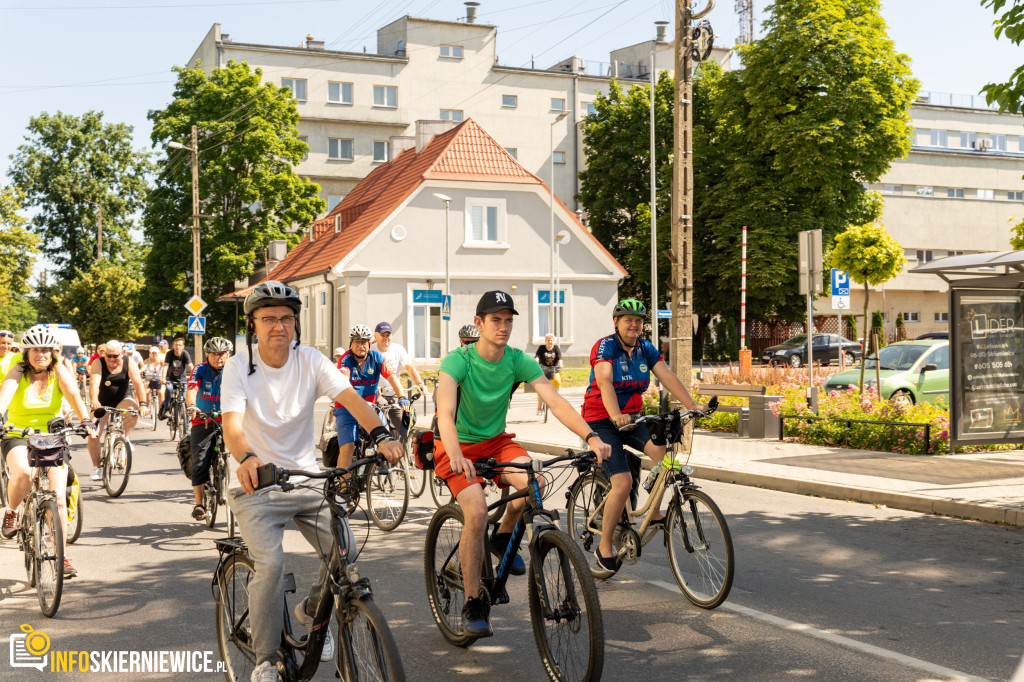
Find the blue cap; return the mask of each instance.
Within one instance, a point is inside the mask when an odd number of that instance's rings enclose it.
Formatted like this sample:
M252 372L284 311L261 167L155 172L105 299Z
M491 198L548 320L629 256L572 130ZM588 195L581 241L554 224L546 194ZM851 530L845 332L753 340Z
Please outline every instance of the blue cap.
M392 332L391 326L387 321L383 321L377 324L374 331L377 333L388 333Z

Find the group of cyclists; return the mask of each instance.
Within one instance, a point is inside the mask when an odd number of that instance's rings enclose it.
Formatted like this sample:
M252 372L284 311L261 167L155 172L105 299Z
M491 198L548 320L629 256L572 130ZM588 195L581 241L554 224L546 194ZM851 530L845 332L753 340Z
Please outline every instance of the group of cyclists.
M6 371L0 390L0 410L15 427L36 426L45 429L46 420L61 413L63 396L89 431L89 453L97 467L99 438L105 417L92 424L92 413L101 406L125 407L146 415L149 395L187 378L186 402L192 415L194 519L204 519L203 486L209 484L210 453L195 445L210 441L210 418L220 420L231 469L228 503L256 566L250 592L251 621L258 666L251 677L256 682L276 679L275 659L283 619L283 528L290 519L318 553L332 544L329 517L321 496L299 486L287 493L274 487L257 491L260 467L268 463L288 469L319 470L313 436L314 404L319 397L332 398L339 448L337 467L348 465L361 427L384 459L395 464L404 452L370 405L385 395L407 408L409 396L397 378L404 369L420 392L426 389L406 350L391 339L391 325L383 321L372 330L362 323L351 328L348 348L335 348L335 363L301 340L299 295L284 283L269 281L257 285L244 301L246 348L233 356L231 342L218 337L205 342L206 360L196 366L178 338L170 347L152 346L147 359L136 362L117 340L103 345L86 365L90 377L88 409L76 390L74 373L61 365L53 351L56 341L44 326L28 330L21 341L25 358ZM435 471L449 486L465 517L459 551L466 598L463 614L465 631L477 637L490 636L489 605L476 593L485 551L503 555L524 504L522 499L510 503L495 532L485 540L487 513L483 484L474 465L485 457L502 463L527 461L529 456L506 428L511 396L522 382L530 385L553 415L586 443L610 477L612 486L604 513L604 532L591 569L596 578L609 578L619 567L611 546L614 528L640 470L639 459L626 456L626 445L659 461L667 448L653 444L644 425L628 433L618 430L639 412L652 375L687 409L700 409L681 380L672 373L654 345L642 336L647 308L634 298L620 301L612 312L613 333L596 341L590 353L591 372L581 411L573 407L558 391L562 358L551 334L533 357L509 344L517 311L510 293L495 290L481 295L472 324L459 329L460 346L443 358L434 395L437 409ZM10 434L3 441L3 453L11 474L11 493L3 521L3 537L10 537L17 526L17 506L27 490L28 470L23 443ZM308 627L325 577L322 573L295 610L296 620ZM495 479L501 487L524 488L527 474L511 469ZM333 657L334 644L329 632L322 659ZM512 574L525 573L523 558L514 557ZM14 336L0 331L0 350ZM80 350L71 362L80 375ZM50 476L51 486L61 486L62 476ZM135 419L125 420L125 431L131 433ZM130 383L138 400L127 394Z

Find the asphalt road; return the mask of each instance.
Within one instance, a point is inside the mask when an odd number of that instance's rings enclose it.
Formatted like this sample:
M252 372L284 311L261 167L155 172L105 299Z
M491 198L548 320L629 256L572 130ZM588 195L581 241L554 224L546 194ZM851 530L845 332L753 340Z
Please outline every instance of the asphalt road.
M737 576L728 602L711 613L692 607L676 589L661 544L652 542L640 562L599 586L606 633L605 679L779 680L784 679L870 680L1009 679L1024 650L1024 534L1022 530L711 482L705 486L728 516L737 553ZM24 623L49 635L52 651L114 651L163 650L208 652L217 661L210 579L218 558L211 539L226 535L222 522L213 531L190 520L191 493L161 424L159 432L137 430L134 472L123 496L109 499L101 486L85 479L84 534L69 551L81 575L66 583L63 602L55 619L41 617L33 590L27 588L20 553L12 541L0 541L0 636L7 641ZM530 627L524 578L511 579L512 603L492 609L495 636L462 650L446 644L430 617L423 584L422 537L433 508L429 495L416 501L404 524L388 535L358 517L353 526L366 545L359 562L397 638L410 680L541 680L544 676ZM313 552L296 532L288 533L289 566L303 587L316 567ZM9 651L0 655L0 680L21 680L43 674L10 666ZM108 679L162 679L168 676L124 673ZM83 446L76 445L74 462L88 474ZM316 679L334 680L333 667L325 663ZM174 679L219 679L216 673L195 673ZM81 675L46 672L46 679L81 679ZM565 499L558 491L550 498L557 506Z

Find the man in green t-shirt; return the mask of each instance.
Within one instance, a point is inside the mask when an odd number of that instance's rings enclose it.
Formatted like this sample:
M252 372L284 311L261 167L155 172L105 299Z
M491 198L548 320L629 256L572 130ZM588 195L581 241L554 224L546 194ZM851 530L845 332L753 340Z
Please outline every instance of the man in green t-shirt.
M506 433L506 418L512 393L523 382L529 383L557 419L588 443L600 463L610 454L610 449L544 376L537 361L520 350L507 346L516 313L511 295L501 291L488 291L478 301L474 323L480 332L479 342L452 351L442 361L436 390L439 443L435 452L435 473L445 480L463 511L464 525L460 542L460 560L466 596L463 618L465 633L480 637L491 636L488 605L478 594L483 555L487 511L482 478L476 475L474 462L491 456L499 462L522 462L530 459L525 450L513 441L514 434ZM489 549L498 556L504 552L526 501L521 498L510 503ZM520 491L528 483L527 474L511 471L498 476L497 482L504 487L511 486ZM517 576L525 573L525 563L517 555L509 571Z

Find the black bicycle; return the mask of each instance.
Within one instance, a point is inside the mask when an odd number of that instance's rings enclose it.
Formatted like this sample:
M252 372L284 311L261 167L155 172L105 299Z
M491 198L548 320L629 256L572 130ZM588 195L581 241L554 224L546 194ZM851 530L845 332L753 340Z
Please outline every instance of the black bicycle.
M525 533L530 553L528 591L530 613L535 639L547 675L555 682L600 680L603 668L604 652L603 622L596 587L583 553L573 540L557 527L558 511L544 509L539 479L546 467L565 462L578 466L595 459L593 453L568 451L567 455L547 460L534 459L530 462L498 464L493 458L477 462L477 474L491 479L506 469L524 470L528 477L527 487L489 506L487 510L523 497L527 505L495 570L490 552L485 551L479 596L488 604L504 604L510 601L506 588L511 566ZM459 506L453 503L439 508L430 521L425 542L425 581L431 613L443 636L454 645L464 647L473 644L478 637L465 632L462 613L465 599L459 552L464 517Z
M360 577L353 557L355 548L349 548L348 498L353 474L360 467L380 464L383 456L375 455L354 461L350 467L311 473L303 470L287 470L274 467L273 483L288 491L297 486L289 481L292 476L324 480L322 492L330 513L333 541L330 550L321 560L327 564L328 575L307 635L297 639L291 629L287 599L284 608L284 625L276 665L280 681L293 682L312 679L320 663L320 656L335 603L339 645L335 656L336 675L347 682L366 680L405 680L405 675L396 643L384 616L374 601L369 579ZM242 538L225 538L214 541L221 556L211 585L216 607L216 632L228 682L248 682L256 664L249 608L249 586L255 574L254 565ZM296 592L294 574L284 575L284 593Z
M168 439L175 442L185 435L188 427L185 398L186 382L167 382L170 388L170 397L167 408L167 421L170 434Z
M431 473L417 466L413 449L415 439L414 428L417 416L415 404L423 395L417 391L408 396L410 404L407 410L397 403L397 396L380 396L378 403L384 403L379 407L385 412L387 419L386 423L393 438L402 444L404 468L408 475L409 491L413 498L421 497L426 488L427 477Z
M210 463L209 476L209 481L204 487L203 503L206 510L205 524L212 528L216 522L219 507L224 506L227 514L227 525L233 537L234 525L233 515L226 503L226 496L228 488L229 467L227 459L229 455L223 439L223 431L221 422L216 420L222 415L217 411L208 414L195 407L193 414L198 418L206 421L213 426L213 433L208 437L213 439L213 456ZM200 443L194 447L202 447L206 444Z

